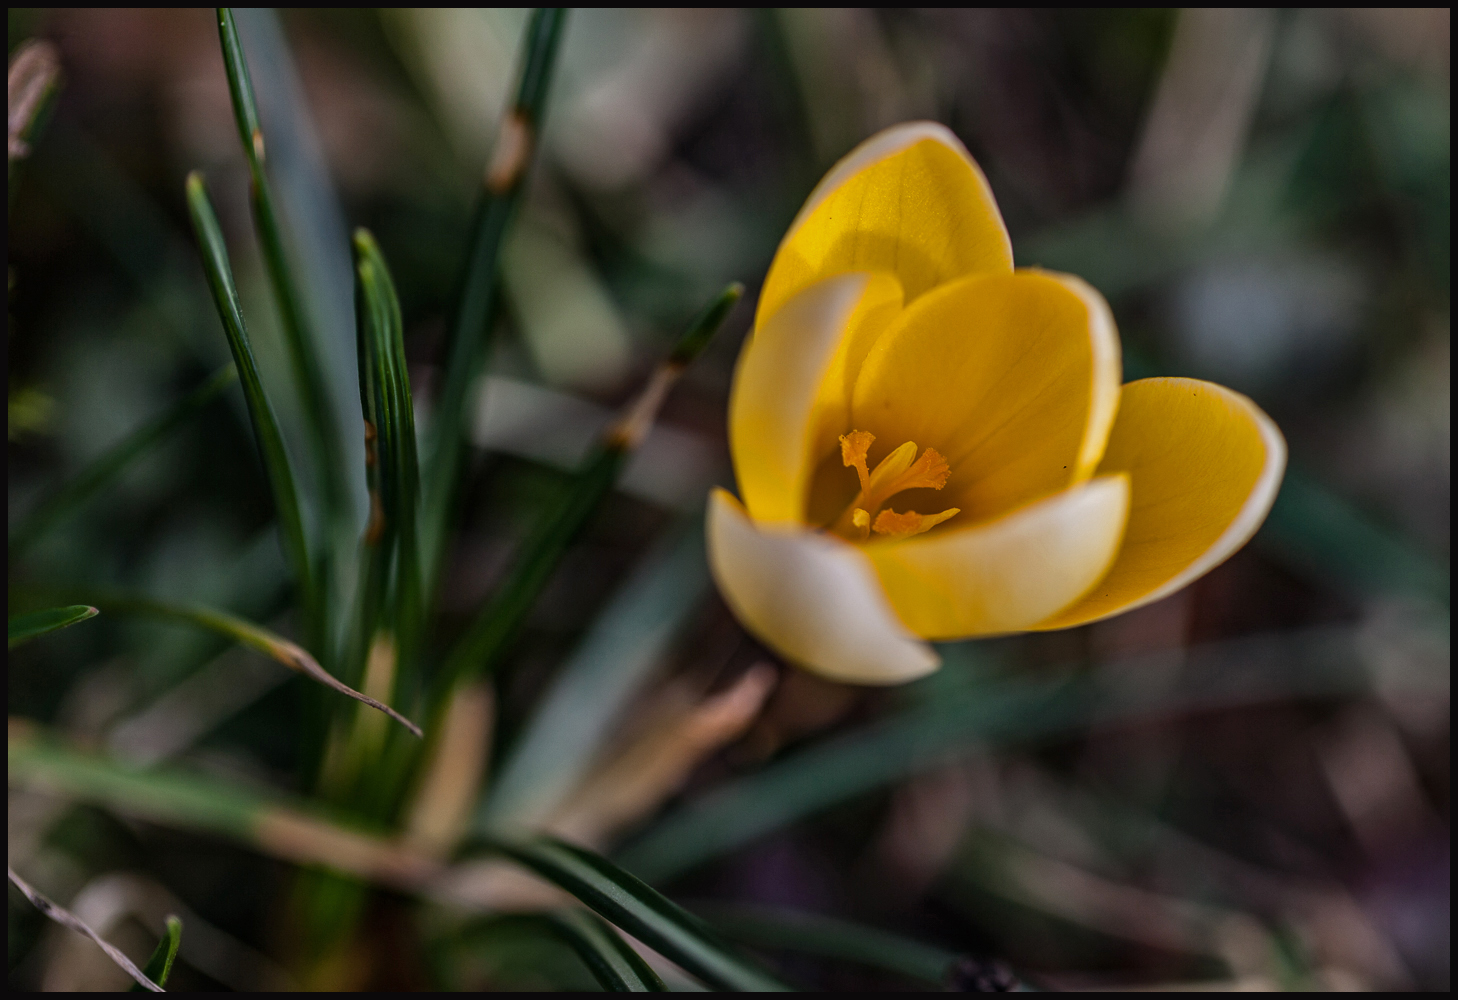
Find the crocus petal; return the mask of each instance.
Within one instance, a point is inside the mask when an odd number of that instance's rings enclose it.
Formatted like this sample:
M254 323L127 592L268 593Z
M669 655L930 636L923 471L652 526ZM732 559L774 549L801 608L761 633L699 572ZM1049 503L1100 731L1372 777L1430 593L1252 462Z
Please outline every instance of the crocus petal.
M1036 626L1040 629L1063 628L1111 616L1159 599L1182 588L1228 558L1250 538L1263 521L1277 493L1285 465L1286 443L1274 423L1245 396L1209 382L1183 378L1151 378L1124 385L1120 408L1099 473L1124 472L1131 478L1132 495L1129 522L1121 550L1107 576L1080 603Z
M870 347L857 332L869 328L872 341L900 302L900 289L888 275L847 274L828 279L802 291L755 332L740 354L730 398L729 431L731 452L742 495L756 522L803 524L806 496L817 453L830 447L848 409L844 370L848 354L858 343L861 354Z
M863 364L853 396L851 426L876 435L872 461L906 441L937 449L952 466L952 478L943 492L912 501L932 511L957 506L968 521L984 521L1088 479L1101 458L1119 400L1120 350L1113 320L1101 295L1075 277L1022 269L1014 274L969 277L939 288L910 305L875 344Z
M801 288L826 277L849 271L882 271L896 274L909 302L934 286L967 274L1011 271L1012 255L1008 234L985 178L960 141L945 126L921 121L892 127L864 142L836 165L811 195L782 242L761 291L755 324L761 324Z
M915 633L927 639L953 639L1023 630L1075 602L1105 575L1118 552L1128 510L1130 490L1126 476L1114 475L1097 478L988 523L957 529L941 526L934 532L903 540L872 542L863 549L875 567L890 602L900 619Z
M765 643L808 670L834 680L862 684L892 684L914 679L937 668L938 654L907 631L890 608L873 569L860 549L827 535L789 528L761 528L750 521L734 497L722 490L715 490L708 501L707 533L710 562L718 587L738 619Z

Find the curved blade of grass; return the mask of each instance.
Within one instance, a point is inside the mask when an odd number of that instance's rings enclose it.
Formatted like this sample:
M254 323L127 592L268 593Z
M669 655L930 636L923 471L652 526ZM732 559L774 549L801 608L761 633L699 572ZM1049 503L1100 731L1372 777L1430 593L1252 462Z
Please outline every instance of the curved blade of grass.
M670 877L834 804L890 784L946 761L950 755L989 745L1036 742L1093 726L1120 723L1164 714L1307 697L1328 697L1363 689L1369 683L1350 628L1326 628L1253 637L1186 650L1181 690L1163 694L1119 678L1138 678L1159 667L1156 653L1143 662L1137 657L1109 665L1103 675L1064 681L1008 680L966 684L865 727L782 758L754 774L724 784L673 813L618 855L620 862L651 881Z
M545 915L544 920L553 932L574 950L606 992L667 992L667 986L642 957L606 922L592 914L582 910L567 910Z
M105 940L77 917L39 892L18 876L12 868L8 868L9 879L41 913L57 923L94 941L107 955L115 963L132 977L141 989L156 992L165 992L162 988L140 969L123 953Z
M135 430L95 460L25 516L10 537L9 548L12 556L22 553L41 535L74 511L117 477L134 461L144 455L206 405L237 378L236 367L230 363L220 369L199 386L165 411Z
M114 598L101 601L107 608L118 612L158 616L184 621L229 637L326 686L386 714L407 728L417 737L423 736L421 728L393 708L346 685L324 670L311 654L300 646L256 624L215 609L193 606L179 606L150 600L130 598Z
M763 906L736 904L714 904L693 908L727 938L754 947L795 952L842 960L881 969L938 986L945 985L952 968L963 956L949 950L906 938L892 933L817 914Z
M454 499L464 446L464 413L471 386L486 356L490 323L496 306L501 248L522 199L540 135L546 100L567 13L567 8L539 8L534 11L523 39L520 73L512 106L503 118L492 160L483 177L484 187L472 219L468 245L447 344L442 386L431 422L427 472L428 520L424 539L428 578L434 580Z
M367 230L357 229L353 239L358 290L357 305L360 345L362 398L368 397L365 410L374 430L375 487L380 497L383 524L371 524L371 534L381 530L394 548L393 624L403 657L401 669L409 669L422 615L417 520L419 500L419 474L413 406L403 344L403 323L394 284L376 241Z
M293 472L275 414L262 384L246 330L222 232L206 191L202 175L195 170L187 177L186 188L189 213L198 240L208 281L243 388L255 435L273 495L283 548L301 598L309 633L320 632L318 619L319 597L316 591Z
M178 768L154 769L137 767L66 747L39 726L12 718L9 725L7 765L10 782L43 788L53 793L113 809L122 814L173 827L229 837L273 857L300 864L314 865L410 891L422 890L443 869L436 861L402 850L398 842L343 823L307 803Z
M339 430L327 393L313 333L295 273L288 260L265 168L265 143L246 59L230 7L217 9L219 35L235 117L250 172L250 200L262 254L279 309L290 359L309 423L311 443L329 510L336 513L344 509L345 497Z
M269 855L296 863L317 865L412 892L429 892L452 874L436 861L404 850L397 841L342 824L283 797L175 769L141 769L60 745L39 726L11 719L7 760L9 779L14 785L33 785L70 798L95 803L147 821L231 837ZM583 956L596 974L616 977L633 991L657 991L663 988L652 971L611 929L590 920L566 917L552 927L575 948L592 950ZM722 955L729 976L743 988L780 987L748 966L736 969L732 954ZM674 905L643 885L649 896L658 898L673 920ZM691 931L678 932L694 947ZM706 939L697 942L701 951L711 947ZM696 918L683 914L692 929Z
M715 989L732 991L779 992L792 990L738 954L703 922L633 875L593 853L552 838L538 836L528 839L493 837L476 842L476 849L502 854L577 897L592 910L649 945Z
M439 711L456 684L491 671L574 538L611 489L628 456L642 442L670 390L684 370L716 334L743 293L743 286L733 282L711 301L691 323L668 359L656 369L645 388L607 432L559 501L543 513L514 560L503 583L468 628L445 661L432 701L433 711Z
M451 873L434 860L404 851L398 841L346 826L283 797L218 781L216 777L172 769L142 769L60 745L39 726L11 719L7 762L10 782L17 785L36 785L53 793L101 805L147 821L230 837L269 855L296 863L317 865L412 892L428 893ZM657 991L663 988L656 975L613 931L588 916L564 916L554 920L551 930L577 949L599 978L614 977L633 991Z
M530 912L498 913L474 919L463 926L455 936L469 947L469 942L496 937L503 932L526 932L535 936L555 938L570 947L606 992L653 992L669 990L655 971L606 923L589 911L578 909L541 913Z
M165 932L143 970L145 976L164 988L169 977L181 943L182 921L176 915L167 915L165 922ZM142 991L143 987L139 984L134 984L130 991Z
M98 614L98 609L87 605L76 605L42 610L10 618L8 625L8 648L12 649L36 637L90 618Z

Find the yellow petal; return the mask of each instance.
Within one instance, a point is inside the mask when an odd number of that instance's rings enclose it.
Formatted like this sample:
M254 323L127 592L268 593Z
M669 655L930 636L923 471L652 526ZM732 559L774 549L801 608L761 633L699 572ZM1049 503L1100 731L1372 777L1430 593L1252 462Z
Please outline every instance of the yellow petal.
M755 321L758 327L800 289L828 276L849 271L882 271L896 274L909 302L934 286L968 274L1011 271L1012 255L1008 234L985 178L960 141L948 129L935 123L917 122L894 126L867 140L840 161L815 189L781 243L761 292Z
M910 440L942 452L953 471L943 494L923 497L927 513L950 506L961 507L968 521L984 521L1090 478L1102 454L1119 400L1120 350L1113 320L1101 295L1075 277L1022 269L1010 275L973 276L939 288L912 304L877 341L865 361L853 394L851 425L876 435L871 458L880 458L882 448Z
M1126 385L1100 473L1124 472L1131 478L1132 495L1128 529L1118 557L1105 579L1077 605L1039 624L1040 629L1062 628L1104 618L1159 599L1182 588L1228 558L1249 539L1264 520L1277 493L1285 464L1285 441L1273 422L1247 397L1212 383L1182 378L1150 378Z
M864 547L899 618L915 633L927 639L954 639L1024 630L1076 601L1105 575L1119 548L1129 504L1129 486L1125 476L1102 476L988 523L934 532L903 540L872 542Z
M708 504L707 533L710 562L718 587L738 619L762 641L804 668L836 681L865 684L897 684L934 671L940 660L935 652L906 630L893 613L862 550L827 535L794 529L757 526L749 521L739 503L727 492L715 489Z
M731 391L729 409L730 448L741 494L756 521L799 523L802 517L806 470L813 434L812 422L818 391L832 361L837 357L845 328L870 279L864 275L844 275L809 288L752 334L741 351Z
M902 288L894 276L884 273L870 274L859 302L846 324L839 344L820 382L810 421L812 428L812 462L833 451L840 436L849 425L852 392L865 358L881 335L903 311Z

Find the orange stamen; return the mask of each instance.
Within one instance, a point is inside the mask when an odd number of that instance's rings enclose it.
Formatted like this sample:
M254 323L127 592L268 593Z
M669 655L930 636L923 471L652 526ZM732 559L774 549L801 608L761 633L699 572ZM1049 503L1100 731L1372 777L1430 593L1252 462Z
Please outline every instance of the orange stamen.
M867 488L869 477L867 466L867 457L869 448L876 438L872 433L857 430L840 437L843 464L847 467L855 467L863 492Z
M878 533L889 536L894 539L910 537L924 532L959 513L960 508L952 508L934 515L924 515L914 512L899 513L889 509L880 512L871 529Z
M872 471L867 468L868 452L876 437L869 432L854 430L840 437L842 464L856 470L860 485L860 491L830 529L849 540L866 541L871 530L894 537L908 537L925 531L960 512L955 508L937 515L901 514L880 509L896 494L908 489L943 489L950 476L950 467L945 458L933 448L926 448L918 458L915 442L905 442L882 459Z

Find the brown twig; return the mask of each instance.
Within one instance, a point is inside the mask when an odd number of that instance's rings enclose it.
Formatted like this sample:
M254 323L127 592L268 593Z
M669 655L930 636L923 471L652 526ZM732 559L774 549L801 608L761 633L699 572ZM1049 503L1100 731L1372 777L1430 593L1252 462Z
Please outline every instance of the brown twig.
M7 870L10 880L42 914L65 927L90 938L120 967L145 989L155 992L166 991L149 978L118 949L106 941L76 916L53 902L18 876L9 866Z

